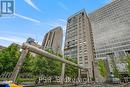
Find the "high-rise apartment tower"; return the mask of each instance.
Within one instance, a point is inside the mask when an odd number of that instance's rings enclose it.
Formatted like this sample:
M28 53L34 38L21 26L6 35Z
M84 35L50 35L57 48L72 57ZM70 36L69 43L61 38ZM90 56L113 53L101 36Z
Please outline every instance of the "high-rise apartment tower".
M61 54L62 53L61 49L62 51L62 45L63 35L63 31L61 27L57 27L53 29L46 34L43 41L42 46L43 49L51 49L55 52Z
M94 45L92 33L91 25L88 17L85 10L82 10L78 12L68 18L67 25L65 40L65 44L64 51L65 56L69 56L69 57L77 59L78 64L87 68L89 69L87 71L83 70L79 71L81 75L81 77L87 76L89 80L92 78L93 78L93 66L94 56L95 58L94 53Z

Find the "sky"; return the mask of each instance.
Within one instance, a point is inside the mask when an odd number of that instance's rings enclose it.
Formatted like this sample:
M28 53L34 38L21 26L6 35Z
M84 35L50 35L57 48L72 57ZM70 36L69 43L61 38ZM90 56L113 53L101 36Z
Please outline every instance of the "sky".
M18 44L23 44L21 43L25 42L28 37L34 38L39 44L41 44L43 40L45 34L52 29L58 26L61 26L65 33L66 26L66 22L68 17L81 10L81 9L85 9L88 14L94 12L95 10L100 8L111 2L111 0L15 0L15 12L14 16L8 17L0 17L0 45L4 46L8 46L12 43L14 42Z

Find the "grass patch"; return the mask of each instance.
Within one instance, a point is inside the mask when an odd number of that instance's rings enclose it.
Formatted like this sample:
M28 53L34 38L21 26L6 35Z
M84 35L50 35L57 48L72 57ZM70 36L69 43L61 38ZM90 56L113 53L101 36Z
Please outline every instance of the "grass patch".
M7 78L0 78L0 81L9 81L11 79Z
M17 78L16 81L19 82L32 82L36 80L36 78Z
M36 78L18 78L17 77L16 82L32 82L36 80ZM0 81L10 81L10 79L8 78L0 78Z

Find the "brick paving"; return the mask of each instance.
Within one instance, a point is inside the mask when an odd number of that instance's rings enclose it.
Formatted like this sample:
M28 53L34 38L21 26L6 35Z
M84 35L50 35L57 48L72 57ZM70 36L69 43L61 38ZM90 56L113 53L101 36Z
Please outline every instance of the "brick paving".
M106 84L102 83L90 84L86 84L85 83L78 85L73 85L75 84L71 85L73 84L60 85L51 85L41 86L37 86L40 87L130 87L130 83L122 84Z

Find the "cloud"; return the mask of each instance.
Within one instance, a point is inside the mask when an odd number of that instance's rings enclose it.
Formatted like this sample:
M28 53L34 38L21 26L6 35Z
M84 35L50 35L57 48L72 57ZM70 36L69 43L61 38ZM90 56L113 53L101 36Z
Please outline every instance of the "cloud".
M36 37L36 34L27 33L23 33L19 32L21 33L17 32L7 31L0 31L0 35L5 35L16 36L24 38L31 37Z
M25 33L19 32L3 31L0 31L0 45L7 46L8 46L12 43L16 43L21 45L24 41L25 43L28 37L29 38L30 37L35 39L36 40L37 40L36 35L36 34Z
M0 45L7 47L12 43L16 43L20 45L22 45L23 41L26 41L22 38L14 37L10 36L8 37L0 36Z
M19 44L23 43L24 39L22 38L14 37L16 38L12 37L0 37L0 40L3 40L12 42L19 43Z
M40 21L35 19L31 18L18 14L15 13L14 15L23 19L37 23L40 23Z
M40 12L41 12L39 8L31 1L33 0L24 0L24 1L36 10Z
M59 1L58 4L58 5L64 9L64 10L68 10L68 7L63 3Z
M58 19L59 23L60 22L64 32L66 31L66 25L67 21L64 19Z
M64 19L58 19L58 20L66 23L66 20Z
M53 28L59 26L61 26L63 29L64 32L66 29L66 20L62 19L57 19L57 20L47 23L45 23Z

